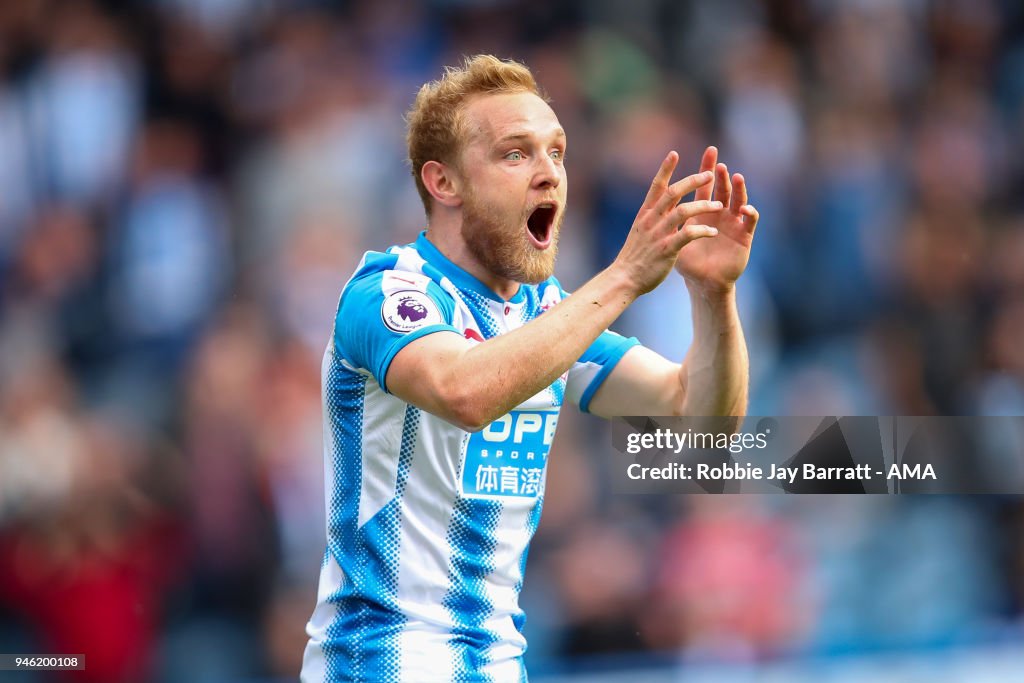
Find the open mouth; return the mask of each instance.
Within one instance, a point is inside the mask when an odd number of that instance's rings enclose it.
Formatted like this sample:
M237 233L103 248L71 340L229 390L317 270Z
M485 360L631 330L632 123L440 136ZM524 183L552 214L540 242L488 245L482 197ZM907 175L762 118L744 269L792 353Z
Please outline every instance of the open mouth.
M527 220L528 233L535 247L539 249L546 249L551 243L555 217L557 213L557 205L553 203L542 203L535 208Z

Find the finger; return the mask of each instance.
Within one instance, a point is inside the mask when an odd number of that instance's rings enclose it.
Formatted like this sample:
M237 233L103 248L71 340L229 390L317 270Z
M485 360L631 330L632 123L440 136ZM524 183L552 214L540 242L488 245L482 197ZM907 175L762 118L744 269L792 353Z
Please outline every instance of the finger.
M747 194L747 190L744 177L739 172L732 175L732 185L733 191L729 210L735 213L739 213L741 208L747 204L748 199Z
M654 207L658 214L664 214L670 210L686 195L703 186L709 185L713 178L712 172L704 172L688 176L670 185L658 200Z
M661 197L668 187L669 181L676 167L679 157L676 151L670 151L661 165L652 182L652 184L643 203L642 208L648 208L653 205L655 201Z
M700 172L712 172L715 168L718 157L718 152L717 148L713 146L708 146L703 154L700 166ZM712 196L712 186L701 187L696 194L695 199L700 200L709 200Z
M677 234L671 237L671 248L677 251L681 249L687 244L697 239L713 237L718 234L718 230L710 226L698 224L684 226Z
M748 232L752 234L756 228L759 218L759 213L754 206L747 204L739 208L739 213L744 216L744 224Z
M713 198L721 202L725 205L729 205L732 192L732 187L731 182L726 164L722 163L718 163L715 168L715 186Z
M680 204L670 217L670 220L677 225L686 221L693 217L706 213L713 213L723 210L724 205L716 200L701 200Z

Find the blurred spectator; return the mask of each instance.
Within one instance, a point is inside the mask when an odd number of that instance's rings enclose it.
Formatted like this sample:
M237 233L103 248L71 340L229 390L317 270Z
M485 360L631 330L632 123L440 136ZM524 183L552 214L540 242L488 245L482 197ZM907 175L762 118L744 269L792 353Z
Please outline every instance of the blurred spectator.
M211 320L226 291L231 273L227 217L220 190L198 174L202 151L193 129L175 122L154 122L146 128L137 151L133 182L118 221L109 237L107 302L110 312L112 346L116 351L110 393L129 400L130 409L144 411L138 418L162 420L171 412L165 386L174 376L204 326Z
M32 635L36 652L87 653L87 669L72 680L105 681L134 681L149 677L162 628L162 594L172 582L180 579L181 524L139 488L148 465L142 444L120 425L77 414L68 403L57 368L39 374L7 395L0 414L0 468L6 488L0 495L0 520L9 524L0 527L0 604L13 608Z
M786 518L771 513L756 498L732 496L695 497L689 502L687 517L666 533L646 616L646 637L654 648L684 650L688 657L730 661L745 661L774 655L799 646L814 615L806 590L808 579L806 564L797 547L796 531Z
M37 166L33 171L41 194L78 202L93 202L110 199L122 181L138 118L139 72L137 58L122 40L116 26L87 0L65 3L52 17L53 23L48 26L46 52L27 85L29 132L32 160Z

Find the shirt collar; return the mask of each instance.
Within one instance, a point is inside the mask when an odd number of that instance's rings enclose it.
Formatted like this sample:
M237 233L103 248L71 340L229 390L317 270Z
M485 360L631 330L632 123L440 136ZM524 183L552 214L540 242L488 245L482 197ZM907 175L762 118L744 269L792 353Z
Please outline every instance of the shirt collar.
M426 236L425 230L418 235L415 245L417 252L429 263L436 268L454 284L459 289L472 291L488 299L501 303L520 304L526 296L524 288L521 283L515 294L507 301L499 296L483 283L470 273L448 259Z

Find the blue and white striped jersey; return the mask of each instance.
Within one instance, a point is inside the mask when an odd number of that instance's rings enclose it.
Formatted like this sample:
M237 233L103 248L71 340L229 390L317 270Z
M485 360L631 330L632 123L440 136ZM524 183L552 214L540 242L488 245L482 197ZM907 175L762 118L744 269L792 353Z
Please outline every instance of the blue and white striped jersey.
M385 380L390 361L407 343L424 335L447 330L480 342L523 325L566 296L554 277L538 285L524 285L506 302L439 252L422 233L414 244L367 253L341 295L334 331L323 360L323 385L327 523L327 547L302 670L302 681L430 682L435 681L525 681L522 657L526 644L521 632L525 617L518 604L529 542L539 523L544 497L547 458L563 400L568 399L585 411L599 384L635 341L606 331L560 379L478 433L469 433L388 393Z

